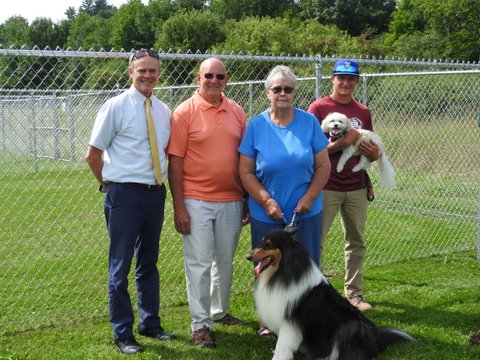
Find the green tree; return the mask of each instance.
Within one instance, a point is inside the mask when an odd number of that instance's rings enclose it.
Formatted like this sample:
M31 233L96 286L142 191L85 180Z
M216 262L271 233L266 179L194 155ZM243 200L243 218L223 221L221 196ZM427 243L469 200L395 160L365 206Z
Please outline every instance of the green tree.
M206 9L205 1L201 0L151 0L148 5L149 10L154 16L157 21L160 20L165 21L176 13L183 10L186 11L197 10L201 11Z
M347 31L347 33L353 36L357 36L366 33L374 36L386 31L390 22L392 14L396 7L396 0L337 0L335 3L335 24L341 29Z
M220 24L209 12L203 12L196 10L191 11L181 11L170 18L164 23L161 36L156 43L156 47L164 49L183 50L187 50L204 52L210 48L213 44L223 41L224 37Z
M211 0L209 6L213 14L214 14L223 20L232 19L239 20L251 16L263 17L267 16L272 17L279 17L295 9L297 5L295 0L278 0L274 1L270 0Z
M5 56L0 59L0 83L5 84L1 86L12 88L24 88L47 89L53 86L56 78L58 78L56 72L62 69L56 67L59 60L55 58L47 57L29 57ZM57 25L47 18L36 18L29 27L27 20L21 17L14 17L7 20L5 24L0 26L2 37L1 41L5 45L16 47L31 47L35 46L41 49L49 47L54 48L63 46L65 42L65 32L61 25Z
M86 13L80 13L73 21L70 28L68 39L68 46L74 48L93 49L98 50L102 48L107 49L111 48L111 28L109 19L105 19L95 16L91 16Z
M415 31L415 32L399 36L395 43L395 55L403 59L412 60L425 60L439 58L444 51L445 46L444 39L436 33L432 31Z
M73 7L68 7L65 12L64 14L66 15L67 19L71 21L74 20L77 15L76 9Z
M107 19L113 16L116 10L114 6L108 4L107 0L83 0L81 6L79 7L78 14L87 14L91 16L96 16ZM65 11L71 13L71 7ZM69 14L66 15L69 16Z
M0 25L1 30L0 32L1 36L0 41L4 47L16 47L20 48L24 45L29 46L33 45L29 40L28 20L20 16L14 16L7 19L4 24Z
M91 16L94 16L95 14L95 8L94 1L96 0L83 0L81 5L79 8L79 14L85 13Z
M440 2L432 0L402 0L394 14L389 33L386 39L386 44L393 55L402 57L407 53L410 57L427 58L439 58L472 61L478 61L480 48L480 0L445 0Z
M298 4L300 18L305 19L313 18L324 24L331 24L336 25L339 29L344 30L351 36L358 36L365 33L368 37L373 37L387 31L392 14L396 7L396 0L299 0Z
M95 0L93 4L93 15L98 16L102 18L107 18L107 19L113 16L116 10L113 5L108 5L107 0Z
M298 14L301 19L315 19L324 24L334 24L335 16L335 0L299 0L298 4L299 8Z
M189 11L182 10L170 18L164 23L161 35L154 47L166 50L185 51L189 50L202 53L208 50L212 45L223 41L224 35L220 24L211 13L202 11L195 10ZM164 62L165 71L163 72L166 76L166 82L171 83L189 83L193 81L193 74L191 73L193 66L189 60L181 63L175 60Z
M49 46L53 48L59 47L63 48L68 47L68 37L73 20L68 19L66 20L62 20L57 24L55 24L57 34L56 39L57 39L57 43L50 43Z
M225 42L216 44L209 50L214 53L246 53L256 55L301 55L305 54L313 56L320 55L329 55L337 53L355 54L359 47L357 41L333 25L323 25L313 19L303 21L293 18L248 17L239 21L229 20L224 25L224 30L226 37ZM272 67L276 64L262 60L257 62L235 63L235 74L240 77L231 80L238 81L247 79L263 81ZM301 77L304 70L301 66L294 70L295 74Z
M358 46L357 41L333 25L323 25L313 19L302 21L298 19L263 17L265 18L250 17L240 21L231 20L225 23L224 28L226 38L223 43L217 43L212 50L216 52L231 52L235 53L246 52L257 54L331 54L349 50L350 55Z
M132 0L129 2L121 6L117 13L111 18L113 26L112 31L112 44L115 48L128 50L136 48L152 48L155 41L155 24L156 19L152 18L152 13L148 11L146 6L139 0Z
M66 39L63 34L61 26L53 23L51 19L45 18L36 18L31 24L28 29L28 36L31 43L37 46L42 49L48 47L54 48L59 47L63 47Z
M128 87L129 79L128 73L126 70L126 60L120 59L112 59L99 65L91 66L84 84L82 86L83 89L104 89L108 90L113 89L123 89ZM123 69L125 70L119 73L119 69Z
M420 5L418 0L401 0L397 9L392 15L392 20L389 25L389 29L392 38L397 36L397 37L402 35L425 30L427 26L427 20L425 17L423 6L418 6Z
M206 4L205 6L206 1L202 0L171 0L172 4L176 11L184 10L189 11L193 10L197 10L202 11L200 10L205 10Z

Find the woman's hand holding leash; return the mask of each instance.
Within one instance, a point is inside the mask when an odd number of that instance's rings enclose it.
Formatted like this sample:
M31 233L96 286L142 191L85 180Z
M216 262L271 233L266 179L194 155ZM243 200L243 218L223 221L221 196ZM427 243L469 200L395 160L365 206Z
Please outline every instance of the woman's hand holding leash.
M296 208L295 207L295 212L299 214L304 214L310 211L313 203L315 199L310 196L307 194L305 194L298 202Z

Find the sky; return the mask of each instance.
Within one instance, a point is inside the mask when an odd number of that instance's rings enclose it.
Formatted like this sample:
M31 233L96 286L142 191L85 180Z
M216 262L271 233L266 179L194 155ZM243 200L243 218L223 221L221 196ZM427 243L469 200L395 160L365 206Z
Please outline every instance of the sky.
M1 0L0 11L0 24L2 24L11 16L19 15L25 18L29 21L29 24L38 17L46 17L51 19L55 24L60 20L66 19L65 12L69 7L73 7L77 10L77 12L83 1L81 0ZM128 0L107 0L107 3L118 8L122 5L128 2ZM144 4L148 4L148 0L141 0Z

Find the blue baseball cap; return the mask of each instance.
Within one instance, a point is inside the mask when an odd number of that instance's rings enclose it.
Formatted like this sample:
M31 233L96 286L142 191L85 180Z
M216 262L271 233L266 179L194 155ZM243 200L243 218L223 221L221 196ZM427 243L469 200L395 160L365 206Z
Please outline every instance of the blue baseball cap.
M332 75L348 75L359 76L359 67L357 62L351 59L340 59L335 63Z

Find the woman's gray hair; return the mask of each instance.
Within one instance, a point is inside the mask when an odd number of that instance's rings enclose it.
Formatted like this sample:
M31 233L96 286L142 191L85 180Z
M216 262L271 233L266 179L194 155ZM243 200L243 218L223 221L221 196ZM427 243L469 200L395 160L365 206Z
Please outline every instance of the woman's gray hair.
M265 81L265 90L269 90L274 79L274 78L278 77L290 80L294 89L296 86L296 77L290 68L290 67L283 65L276 65L270 72Z

